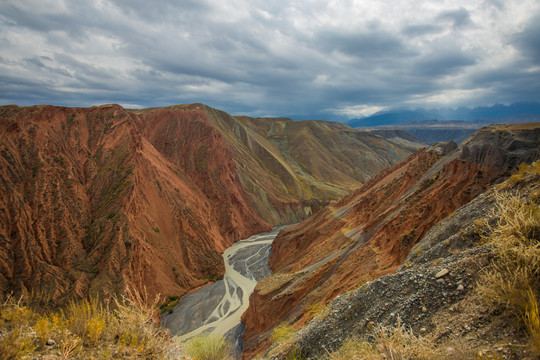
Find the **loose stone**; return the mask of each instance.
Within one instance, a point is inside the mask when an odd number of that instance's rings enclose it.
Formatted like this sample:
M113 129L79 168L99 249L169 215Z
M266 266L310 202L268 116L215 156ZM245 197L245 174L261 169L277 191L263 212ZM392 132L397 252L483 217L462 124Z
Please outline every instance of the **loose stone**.
M444 268L438 272L435 276L436 279L438 279L448 274L449 272L449 270L445 268Z
M56 345L56 343L53 339L49 339L46 341L46 345L48 346L52 346Z

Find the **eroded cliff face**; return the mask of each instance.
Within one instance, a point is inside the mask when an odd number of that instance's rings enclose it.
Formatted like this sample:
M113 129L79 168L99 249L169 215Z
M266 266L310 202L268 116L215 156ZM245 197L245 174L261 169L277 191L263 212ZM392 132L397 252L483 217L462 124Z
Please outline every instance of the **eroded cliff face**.
M41 106L28 108L3 108L1 153L2 191L1 237L3 242L0 278L2 290L31 290L45 293L56 301L73 294L83 296L89 293L110 294L131 287L150 294L179 294L202 284L223 272L220 253L235 241L261 231L269 230L270 226L258 216L249 203L237 178L234 162L220 134L204 120L204 114L159 112L150 117L134 115L118 106L78 109Z
M320 207L319 195L326 202L336 199L349 190L340 184L317 180L310 184L308 178L302 177L278 147L257 131L248 119L241 121L227 114L200 104L130 111L117 105L83 108L44 106L25 107L5 106L0 108L0 193L0 291L31 291L40 293L58 303L72 296L95 294L106 296L123 291L129 287L149 295L180 295L221 275L223 271L221 252L235 241L278 225L302 220ZM374 139L391 150L383 156L391 163L409 152L379 137Z
M242 319L247 325L245 336L245 358L250 358L270 345L269 335L274 326L284 321L299 327L313 316L311 309L320 307L340 294L360 286L366 282L393 272L403 263L413 246L437 223L471 200L521 162L531 162L539 157L540 125L521 125L489 127L479 131L459 148L453 143L434 146L417 152L399 164L385 170L335 205L327 207L311 218L297 225L283 230L274 241L270 264L275 274L258 285L250 300L250 307Z

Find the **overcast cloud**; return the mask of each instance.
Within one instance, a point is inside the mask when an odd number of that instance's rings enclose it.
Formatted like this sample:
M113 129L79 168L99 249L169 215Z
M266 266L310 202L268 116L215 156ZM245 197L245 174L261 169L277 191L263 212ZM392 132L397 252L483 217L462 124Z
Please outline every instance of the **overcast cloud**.
M331 119L340 116L355 117L397 107L444 107L475 106L540 100L540 0L385 0L357 1L299 0L295 1L229 0L76 0L3 0L0 7L0 104L30 105L43 103L74 106L87 106L106 103L118 103L128 107L164 106L181 103L202 102L231 113L259 116L283 116Z

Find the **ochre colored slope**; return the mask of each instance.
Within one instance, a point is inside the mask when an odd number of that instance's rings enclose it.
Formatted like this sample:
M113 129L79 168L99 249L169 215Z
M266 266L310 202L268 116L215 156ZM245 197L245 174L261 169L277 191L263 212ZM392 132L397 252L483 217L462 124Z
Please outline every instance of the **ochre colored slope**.
M335 205L327 207L311 218L297 225L283 230L274 241L270 264L278 279L287 274L290 281L268 288L266 284L273 283L271 278L259 284L250 300L250 306L243 319L247 326L245 336L245 357L249 358L270 345L269 335L272 328L284 320L300 326L309 319L311 307L326 303L340 294L357 287L367 281L395 271L403 262L411 249L430 228L475 197L495 181L521 162L530 162L540 157L540 125L531 131L529 125L519 128L487 128L480 131L460 148L452 143L418 151L399 164L385 170Z
M320 121L293 121L289 119L280 119L252 118L242 117L248 126L264 136L279 148L293 168L300 179L305 177L306 181L313 182L313 178L322 183L337 185L341 188L352 190L357 188L381 170L401 160L422 146L419 142L406 147L395 143L371 132L352 129L344 124Z

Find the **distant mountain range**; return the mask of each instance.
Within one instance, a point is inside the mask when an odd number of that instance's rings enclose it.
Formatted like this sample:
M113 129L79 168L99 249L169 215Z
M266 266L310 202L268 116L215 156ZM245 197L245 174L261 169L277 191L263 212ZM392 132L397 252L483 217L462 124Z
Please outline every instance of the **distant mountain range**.
M477 130L487 125L509 123L523 123L540 122L540 115L530 114L523 114L504 117L478 119L474 120L420 120L374 126L359 126L356 128L383 129L399 129L410 133L426 144L433 144L439 142L455 141L456 143L460 143L471 135Z
M413 121L436 120L469 120L503 118L526 114L533 115L540 115L540 103L536 102L519 103L508 105L497 104L489 107L485 106L470 108L463 107L455 109L418 109L414 110L400 109L379 112L367 117L354 119L344 122L353 127L370 127L384 125L396 124Z

